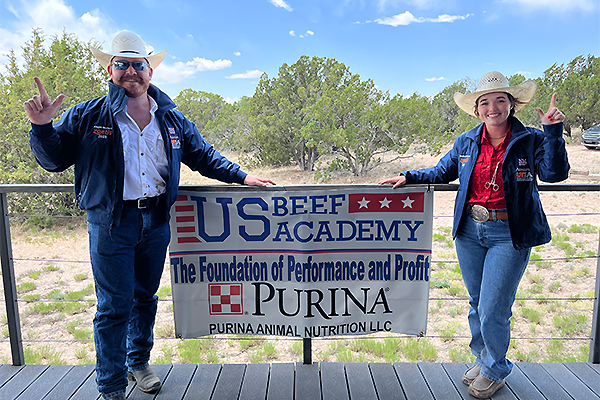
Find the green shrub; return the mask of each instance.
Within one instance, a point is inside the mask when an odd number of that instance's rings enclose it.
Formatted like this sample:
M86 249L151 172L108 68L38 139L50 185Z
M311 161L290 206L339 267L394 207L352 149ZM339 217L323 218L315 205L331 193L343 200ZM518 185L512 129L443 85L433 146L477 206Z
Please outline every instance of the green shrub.
M17 293L19 294L28 292L36 289L36 286L35 282L24 282L24 283L16 285Z
M534 309L528 308L523 307L521 310L523 317L536 324L539 324L542 318L542 313L539 311Z
M587 316L580 314L573 314L571 315L555 315L553 318L553 324L561 330L561 336L571 336L577 333L583 332L586 328Z
M161 287L160 287L157 293L158 298L162 300L166 299L167 297L171 296L172 292L172 290L171 286L163 286Z
M598 231L598 227L590 224L585 223L581 225L574 224L572 225L568 228L568 232L575 233L597 233Z

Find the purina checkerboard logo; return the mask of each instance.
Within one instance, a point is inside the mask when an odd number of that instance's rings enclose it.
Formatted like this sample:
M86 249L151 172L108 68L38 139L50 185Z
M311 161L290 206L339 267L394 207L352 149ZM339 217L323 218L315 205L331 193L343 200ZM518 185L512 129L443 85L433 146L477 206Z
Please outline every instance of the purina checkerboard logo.
M243 288L241 283L218 283L216 284L209 284L209 311L210 315L243 315L243 303L242 290Z

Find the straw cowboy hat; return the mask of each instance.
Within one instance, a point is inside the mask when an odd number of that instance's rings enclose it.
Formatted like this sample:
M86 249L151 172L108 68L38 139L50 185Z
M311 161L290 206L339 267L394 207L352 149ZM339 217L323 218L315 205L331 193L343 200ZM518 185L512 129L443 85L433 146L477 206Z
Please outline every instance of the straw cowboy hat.
M537 87L536 81L530 79L525 81L518 85L511 87L506 77L501 73L497 71L492 71L482 75L475 92L469 94L455 93L454 98L457 105L464 111L473 116L476 116L475 111L476 100L484 94L496 92L503 92L511 94L517 101L514 108L515 114L522 109L526 104L530 102L534 95Z
M167 52L163 51L152 55L148 53L144 42L138 35L130 31L125 30L116 34L111 43L110 53L106 53L92 46L90 48L93 54L104 69L108 67L115 56L130 58L146 58L151 68L154 69L162 62Z

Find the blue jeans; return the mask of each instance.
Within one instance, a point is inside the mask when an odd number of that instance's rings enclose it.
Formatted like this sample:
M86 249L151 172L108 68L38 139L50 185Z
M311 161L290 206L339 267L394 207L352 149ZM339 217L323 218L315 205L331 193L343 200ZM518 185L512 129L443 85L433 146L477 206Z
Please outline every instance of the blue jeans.
M506 357L510 342L510 318L512 314L511 308L514 301L518 286L527 265L531 248L518 250L513 247L508 222L491 220L484 223L476 222L466 214L457 232L455 243L463 279L470 296L470 309L468 318L472 336L470 346L473 353L477 358L476 363L481 366L481 374L489 380L499 382L509 375L513 365Z
M114 228L88 223L91 258L98 304L94 322L94 337L96 349L96 365L98 389L106 398L124 392L127 386L127 370L139 370L147 367L153 343L153 329L157 307L157 298L155 294L158 289L165 262L166 251L170 238L170 229L163 212L156 208L148 210L139 210L135 208L124 208L119 226Z

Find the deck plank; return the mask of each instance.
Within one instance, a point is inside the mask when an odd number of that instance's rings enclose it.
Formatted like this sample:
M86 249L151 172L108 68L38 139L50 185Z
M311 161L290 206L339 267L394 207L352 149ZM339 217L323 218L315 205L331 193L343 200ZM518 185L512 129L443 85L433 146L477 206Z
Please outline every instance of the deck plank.
M463 372L472 364L448 363L314 363L310 365L286 363L230 365L206 364L156 365L152 367L164 383L162 389L157 394L147 394L136 389L134 381L129 383L126 393L129 400L218 400L224 399L311 400L329 399L338 400L360 399L367 400L397 399L402 400L468 400L472 398L461 380ZM559 363L551 364L517 363L507 378L507 385L492 396L491 400L540 400L544 399L561 400L600 400L600 366L589 363ZM31 365L19 367L0 365L0 399L87 400L100 399L96 387L94 366Z
M100 395L97 389L96 378L96 374L95 369L92 373L83 383L71 398L70 400L91 400L98 399Z
M241 400L246 400L265 399L266 397L269 378L270 368L269 364L248 364L246 369L239 398Z
M60 400L69 399L80 387L93 372L96 366L89 364L85 365L73 366L63 378L43 399L46 400Z
M591 367L586 363L567 363L567 368L572 372L598 396L600 396L600 381L599 374Z
M506 379L506 384L519 400L545 400L545 398L529 380L518 367L513 367L511 373Z
M212 400L231 400L238 399L246 366L245 364L224 364L221 369L221 373L217 382L213 395Z
M471 368L465 364L457 363L442 363L442 366L446 372L446 373L459 394L465 399L469 399L468 386L462 383L462 376L467 369Z
M346 372L344 368L344 364L340 362L320 362L322 394L323 399L349 400L348 385L347 386Z
M17 398L25 400L32 399L41 399L48 394L48 391L54 388L74 366L62 365L50 365L45 371L34 380Z
M18 373L23 367L23 366L2 365L1 367L0 365L0 388L4 386L4 384L14 377L14 375Z
M321 400L321 387L319 383L320 381L319 364L317 363L310 364L296 363L295 366L296 373L295 378L295 399L310 400Z
M575 399L586 399L595 400L600 399L600 397L597 396L562 363L546 363L541 365L568 394Z
M0 399L15 399L31 385L48 367L48 365L26 365L5 384L0 390Z
M540 364L534 363L518 363L517 366L533 384L546 398L550 398L558 400L571 400L571 396L564 390Z
M392 364L386 363L371 363L369 365L375 386L376 391L378 396L381 400L385 399L406 400L405 396L395 371Z
M372 400L377 400L377 395L375 391L375 388L368 364L366 363L346 363L345 367L349 390L350 396L351 399Z
M295 367L293 363L272 363L268 389L267 400L294 400Z
M417 365L421 371L429 388L433 394L435 399L452 400L461 400L461 396L450 378L441 364L437 363L418 363Z
M405 394L407 400L435 400L424 379L417 365L412 363L394 363L394 368Z
M221 371L221 364L199 364L197 367L185 394L182 400L208 400L211 398Z
M197 366L196 364L181 364L177 365L173 365L168 375L163 381L162 387L156 397L157 400L161 400L182 399L187 390L189 385L196 370Z

